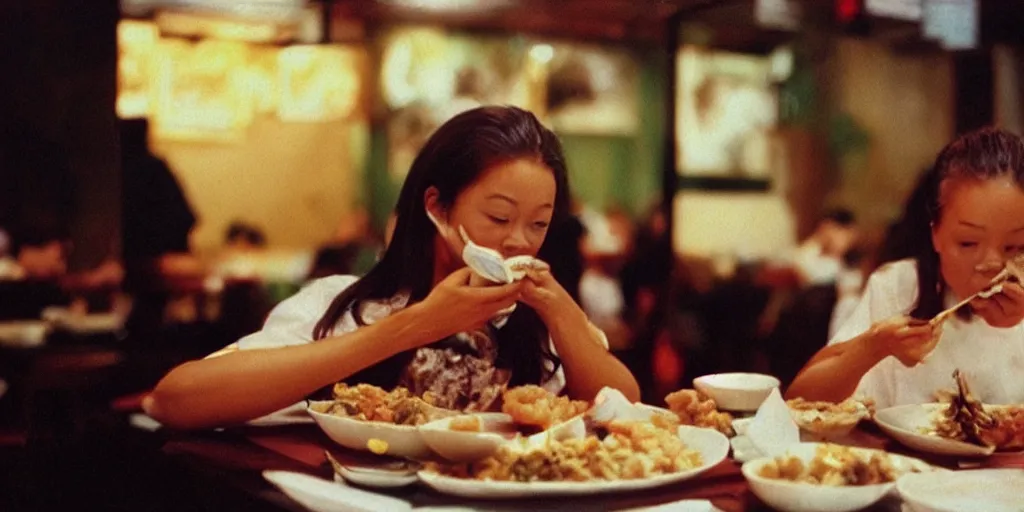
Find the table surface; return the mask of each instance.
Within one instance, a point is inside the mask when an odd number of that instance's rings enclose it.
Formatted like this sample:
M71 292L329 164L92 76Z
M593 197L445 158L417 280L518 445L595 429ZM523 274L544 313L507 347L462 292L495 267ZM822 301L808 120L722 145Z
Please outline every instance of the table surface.
M216 474L221 481L245 488L249 492L286 510L303 510L261 477L262 471L270 469L300 472L328 479L332 478L332 471L323 453L327 449L341 462L351 464L370 464L382 462L377 456L340 447L325 436L314 424L269 427L252 427L228 429L214 432L169 433L161 449L163 454L197 471ZM396 490L373 490L379 493L401 498L416 506L455 506L491 510L615 510L664 504L685 499L706 499L725 512L770 510L752 495L740 471L740 465L730 458L695 479L649 490L619 495L602 495L587 497L546 498L542 500L490 501L484 502L444 495L419 486ZM962 467L959 460L930 456L909 451L887 438L870 423L851 434L847 444L887 450L920 458L934 464L950 468ZM1024 467L1024 454L996 454L980 462L984 467ZM887 500L868 510L875 511L900 511L898 500Z

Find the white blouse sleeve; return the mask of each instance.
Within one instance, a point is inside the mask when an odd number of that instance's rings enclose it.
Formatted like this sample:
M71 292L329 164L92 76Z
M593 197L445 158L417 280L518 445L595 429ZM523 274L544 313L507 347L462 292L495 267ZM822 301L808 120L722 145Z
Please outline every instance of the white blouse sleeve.
M316 280L307 285L296 294L278 304L269 314L261 330L248 335L210 356L213 357L236 350L263 349L307 344L311 342L314 327L336 296L357 281L357 277L345 275L343 276L332 276ZM343 320L338 327L343 327L349 323Z
M917 293L917 280L915 263L910 260L902 260L882 267L871 275L860 302L830 342L831 345L845 342L868 331L874 323L896 316L909 313L916 299ZM893 357L887 357L869 370L862 378L854 395L874 399L877 408L886 408L894 402L896 392L895 365L899 364Z

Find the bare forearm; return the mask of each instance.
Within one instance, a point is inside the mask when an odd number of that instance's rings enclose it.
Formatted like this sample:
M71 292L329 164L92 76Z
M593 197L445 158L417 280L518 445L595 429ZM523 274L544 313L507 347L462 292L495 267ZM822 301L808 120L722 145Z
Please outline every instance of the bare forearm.
M862 377L885 356L873 349L864 334L847 342L826 347L817 353L800 372L789 387L786 394L787 398L801 397L808 400L815 400L837 402L844 400L853 395Z
M168 426L179 428L201 428L239 423L274 411L304 398L310 393L324 386L332 384L395 354L421 344L430 335L410 308L372 325L361 328L354 332L305 345L263 350L243 350L212 358L188 362L172 370L157 386L144 403L147 413Z
M566 377L566 388L568 395L575 399L591 400L603 387L611 387L619 390L633 402L640 399L639 385L627 367L603 347L600 333L591 325L582 311L577 308L571 308L567 312L546 320L553 341L558 351Z

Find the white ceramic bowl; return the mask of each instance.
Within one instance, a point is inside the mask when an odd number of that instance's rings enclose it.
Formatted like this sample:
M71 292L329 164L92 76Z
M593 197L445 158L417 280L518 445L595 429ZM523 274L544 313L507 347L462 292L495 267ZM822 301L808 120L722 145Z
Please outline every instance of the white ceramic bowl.
M433 452L424 441L417 426L392 424L383 422L365 421L319 412L314 408L324 407L332 401L311 401L307 411L321 429L334 441L343 446L356 450L368 451L367 443L374 438L383 441L389 445L385 453L388 455L413 459L422 459L430 456Z
M459 462L467 462L483 459L495 453L499 447L515 437L515 425L511 416L501 413L483 413L485 414L467 415L441 419L419 426L419 432L426 445L437 454L450 461ZM480 419L482 431L478 432L451 430L450 423L457 418L463 419L469 416L474 416Z
M694 379L694 388L714 399L720 409L735 411L756 411L772 390L780 386L780 381L776 378L769 375L753 373L722 373L702 376Z
M895 482L871 485L835 487L783 480L766 478L759 475L760 469L775 459L771 457L762 457L743 463L742 472L752 491L758 498L773 508L785 512L850 512L868 507L880 500L895 488ZM908 471L913 467L922 472L934 469L920 460L887 453L897 469ZM800 458L806 464L813 460L819 443L802 443L787 450L786 454ZM879 450L851 448L859 454L869 455Z
M1024 509L1024 469L984 469L966 471L926 473L907 475L898 480L897 489L912 512L1019 512Z

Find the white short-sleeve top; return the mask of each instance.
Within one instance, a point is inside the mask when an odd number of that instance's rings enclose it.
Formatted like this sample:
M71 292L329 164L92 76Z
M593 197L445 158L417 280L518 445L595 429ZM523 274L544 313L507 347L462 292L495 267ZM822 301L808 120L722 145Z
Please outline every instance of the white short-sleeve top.
M895 357L890 356L878 363L862 377L855 395L874 399L878 408L902 405L934 402L936 391L956 389L952 375L955 369L960 369L965 376L973 394L985 403L999 404L1024 403L1024 323L1008 328L994 328L978 316L967 322L954 316L945 323L939 343L925 361L913 368L904 367ZM842 343L867 331L875 322L910 313L917 301L918 283L915 261L907 259L885 265L871 275L860 302L829 344Z
M311 343L314 327L335 297L357 281L358 277L347 275L336 275L312 281L293 296L279 303L270 313L262 329L245 337L212 355L211 357L235 350L265 349L299 345ZM400 293L389 300L365 302L361 308L362 318L367 324L371 324L405 307L408 302L408 295ZM335 325L334 336L354 331L359 328L350 308ZM560 366L542 386L552 393L559 393L565 386L564 370ZM602 336L602 342L607 350L608 344L606 337ZM496 321L495 328L501 328L504 324ZM551 371L551 361L546 361L548 371ZM552 344L551 351L557 355Z

